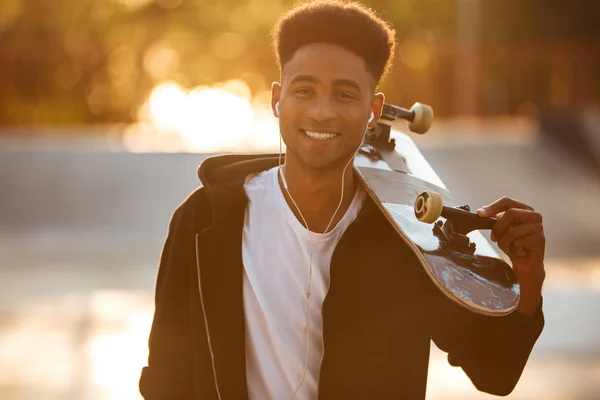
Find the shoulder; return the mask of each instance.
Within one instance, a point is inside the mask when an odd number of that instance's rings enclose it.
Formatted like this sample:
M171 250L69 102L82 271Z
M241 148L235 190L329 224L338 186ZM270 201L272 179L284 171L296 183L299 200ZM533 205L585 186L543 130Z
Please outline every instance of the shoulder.
M195 228L207 225L210 221L211 214L210 203L208 198L206 189L202 186L197 188L192 192L177 207L173 213L170 224L170 230L178 230L183 228L187 228L191 230Z

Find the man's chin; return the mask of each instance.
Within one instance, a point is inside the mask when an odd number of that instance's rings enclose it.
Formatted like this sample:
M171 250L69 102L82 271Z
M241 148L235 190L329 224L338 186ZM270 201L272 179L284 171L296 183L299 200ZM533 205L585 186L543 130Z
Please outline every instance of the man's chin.
M343 169L347 165L349 157L337 158L308 157L302 157L302 164L307 168L312 170L325 172L330 171Z

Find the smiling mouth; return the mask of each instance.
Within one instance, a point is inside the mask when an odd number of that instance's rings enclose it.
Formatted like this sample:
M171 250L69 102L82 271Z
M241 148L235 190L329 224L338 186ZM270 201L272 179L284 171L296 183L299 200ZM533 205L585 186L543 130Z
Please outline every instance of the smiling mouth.
M302 130L302 131L305 135L311 139L316 140L329 140L334 138L338 136L340 134L333 132L319 132L306 130Z

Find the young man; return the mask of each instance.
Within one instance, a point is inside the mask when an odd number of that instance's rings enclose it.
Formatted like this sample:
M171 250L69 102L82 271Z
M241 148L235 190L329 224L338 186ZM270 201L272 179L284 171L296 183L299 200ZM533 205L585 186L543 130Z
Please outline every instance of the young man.
M544 278L544 236L540 215L530 207L506 197L479 211L483 216L503 213L493 232L501 248L509 254L521 284L521 305L515 314L497 319L469 313L440 294L411 253L358 185L352 173L352 161L367 128L379 118L385 96L374 91L392 59L395 44L394 31L363 6L325 1L300 6L283 16L274 31L275 46L281 69L281 84L273 83L272 104L287 149L283 166L278 156L250 156L228 155L206 159L197 171L202 185L174 212L160 263L156 293L156 308L149 344L149 362L140 379L140 390L145 399L359 399L383 398L424 399L431 338L448 356L450 364L462 367L479 390L503 396L513 391L543 326L541 291Z

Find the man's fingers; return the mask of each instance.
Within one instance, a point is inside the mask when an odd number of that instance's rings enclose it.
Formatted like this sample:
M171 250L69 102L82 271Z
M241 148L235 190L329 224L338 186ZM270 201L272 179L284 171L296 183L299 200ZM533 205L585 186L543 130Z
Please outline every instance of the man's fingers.
M520 225L511 225L502 235L498 237L498 245L502 250L508 254L518 250L525 250L530 251L539 248L543 248L545 242L545 238L543 232L542 224L524 224Z
M491 236L493 241L499 240L510 227L514 225L539 224L541 226L542 222L542 218L541 214L531 211L522 209L512 208L502 213L492 229Z
M482 217L491 217L495 216L512 208L522 209L526 210L533 211L532 207L515 199L507 197L503 197L489 205L483 207L477 210L477 214Z
M545 238L540 239L532 238L529 236L525 236L527 237L520 238L513 241L509 251L517 251L521 250L524 251L528 251L543 250L545 246Z
M497 241L498 245L503 251L507 253L509 252L514 241L517 239L523 238L534 233L536 229L534 225L530 224L524 225L513 225L508 229L501 235L497 236Z

